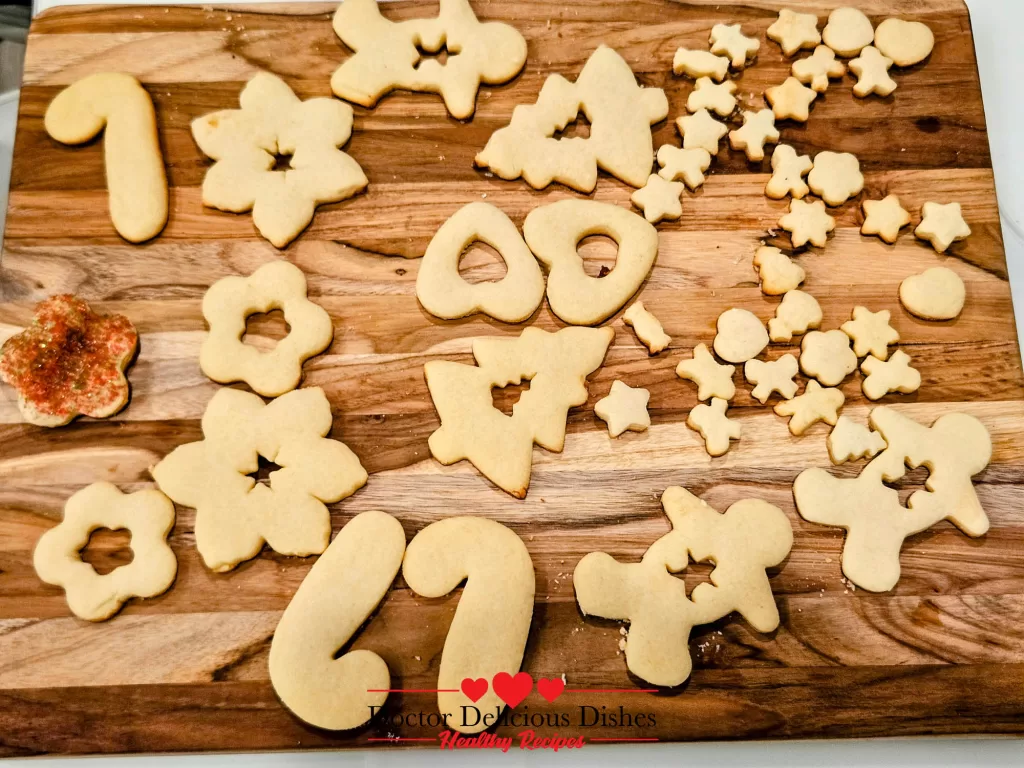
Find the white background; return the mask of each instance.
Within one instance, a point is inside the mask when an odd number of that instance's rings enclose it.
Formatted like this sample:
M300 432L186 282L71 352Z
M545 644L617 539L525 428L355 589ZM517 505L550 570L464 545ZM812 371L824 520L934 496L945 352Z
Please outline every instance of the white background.
M297 768L423 766L610 766L630 768L641 761L648 766L708 766L712 768L752 768L771 765L793 768L967 767L1024 766L1024 740L919 738L860 741L773 742L593 747L546 756L540 753L476 754L399 749L352 752L124 758L99 758L83 760L17 760L3 763L0 768L80 765L89 768L198 768L206 765L215 768ZM1024 0L968 0L979 64L1006 251L1015 306L1024 308L1024 139L1024 45L1020 44L1024 25ZM5 211L17 103L15 99L0 100L0 211ZM35 11L62 4L59 0L40 0ZM1017 310L1019 336L1024 325L1024 309Z

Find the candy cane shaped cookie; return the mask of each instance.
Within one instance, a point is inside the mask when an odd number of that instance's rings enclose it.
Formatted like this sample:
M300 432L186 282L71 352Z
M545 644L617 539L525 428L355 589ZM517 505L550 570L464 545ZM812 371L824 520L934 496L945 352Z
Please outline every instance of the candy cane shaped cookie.
M497 672L515 674L520 669L532 619L535 582L532 560L523 542L512 530L492 520L475 517L453 517L436 522L421 530L409 544L403 566L403 575L410 588L419 595L430 598L446 595L466 579L466 585L447 636L441 658L438 683L438 706L448 726L464 733L477 733L493 724L493 714L505 705L491 687L475 702L459 689L463 680L484 678L490 683ZM483 715L492 714L491 718L477 717L471 712L474 706Z
M61 143L75 145L87 142L105 128L105 161L110 213L115 229L128 241L138 243L154 237L165 227L168 214L168 193L166 176L158 138L156 118L152 100L135 78L123 73L101 73L86 77L61 91L48 106L44 122L47 133Z

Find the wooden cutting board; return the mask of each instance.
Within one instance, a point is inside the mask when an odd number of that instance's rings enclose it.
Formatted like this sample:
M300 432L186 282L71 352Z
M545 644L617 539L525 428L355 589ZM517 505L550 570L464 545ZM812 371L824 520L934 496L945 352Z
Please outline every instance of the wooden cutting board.
M426 315L413 296L420 256L439 225L464 203L487 198L520 222L533 207L574 194L558 185L539 192L473 169L472 158L518 103L532 103L547 74L574 76L602 41L622 53L643 84L666 89L671 119L655 127L655 146L679 142L673 125L693 84L669 74L677 46L704 48L713 23L739 23L762 38L778 9L774 2L476 2L480 18L512 22L530 42L527 68L510 85L482 89L472 122L453 120L435 95L396 93L371 110L356 108L354 137L347 148L371 180L367 194L320 209L308 230L282 254L254 234L251 218L202 208L199 187L208 164L190 138L189 121L212 110L235 107L242 83L264 68L283 76L302 98L329 95L329 76L346 54L330 27L333 5L60 8L41 15L30 31L0 282L0 333L4 338L29 321L34 304L55 292L73 291L101 310L127 313L142 334L130 406L113 419L49 430L23 425L6 386L0 409L0 755L356 747L390 736L432 739L439 729L377 720L355 733L331 734L307 727L282 708L268 681L267 654L277 619L313 562L267 552L226 575L206 571L193 545L194 511L180 507L171 542L179 562L178 582L162 598L131 603L112 621L93 625L71 617L60 589L40 584L30 564L35 541L59 519L66 497L91 482L108 479L127 491L153 485L146 470L173 448L200 437L199 418L217 387L198 370L202 294L212 282L282 256L304 269L315 300L328 309L336 325L332 348L306 365L305 384L324 387L335 411L333 436L349 444L372 474L367 487L332 509L335 531L360 510L383 509L399 517L409 538L431 521L456 513L491 516L523 537L536 567L538 598L523 668L537 678L566 675L570 689L627 689L627 693L567 693L550 705L534 692L517 711L567 714L573 725L537 732L667 740L884 736L1024 732L1024 388L969 17L960 0L859 0L876 23L892 12L927 22L938 40L930 61L895 75L900 87L891 98L855 99L849 75L816 101L807 125L784 124L781 136L801 153L855 152L866 175L864 198L895 192L916 216L925 200L960 201L974 234L943 257L906 232L894 247L861 235L859 202L840 207L835 238L799 257L830 329L847 319L854 305L888 310L924 380L919 393L883 400L925 423L953 410L974 414L991 430L992 464L975 480L993 526L984 538L972 541L946 522L910 539L903 550L903 578L890 594L870 594L843 583L840 569L841 531L804 523L795 513L790 484L804 467L829 466L822 424L798 440L740 379L734 407L744 436L723 458L711 459L685 423L696 389L672 369L699 342L711 343L717 314L736 305L768 319L779 301L760 294L750 260L761 240L789 248L776 223L788 203L763 196L769 162L756 166L724 147L704 187L685 196L683 219L660 225L660 256L641 294L673 339L670 350L650 359L621 320L604 366L591 379L589 404L573 412L563 454L537 450L529 496L521 502L499 491L466 462L443 469L428 454L427 437L438 424L422 374L431 359L468 360L472 337L522 332L479 315L450 323ZM599 549L633 562L669 527L658 500L665 488L678 483L722 510L738 498L761 497L785 509L796 532L791 556L771 576L783 620L776 633L759 634L737 616L695 630L693 677L679 689L640 694L618 650L619 624L582 618L574 599L571 571L584 554ZM160 238L138 247L118 239L108 218L101 141L76 149L58 145L43 132L43 111L60 88L87 74L111 70L136 74L154 98L171 186L171 219ZM442 645L459 597L418 599L400 579L353 645L382 654L398 689L435 688ZM901 309L896 288L904 277L942 263L967 282L967 307L955 322L927 323ZM591 408L616 378L651 390L652 429L612 441ZM740 101L749 108L789 72L776 44L763 41L757 64L738 77ZM578 726L580 705L655 715L654 727ZM392 714L437 711L433 694L405 693L388 699ZM108 567L124 560L123 540L109 535L89 548L90 558ZM845 381L846 413L863 421L869 408L856 374ZM476 280L500 277L496 261L476 247L464 263ZM630 188L603 176L593 197L628 207ZM396 1L385 9L393 20L436 12L436 5ZM269 317L250 323L250 336L280 337L284 324ZM592 270L611 263L612 249L587 243ZM833 2L788 1L824 20ZM545 305L533 321L546 330L560 327ZM899 484L904 496L926 477L921 469ZM685 575L691 585L708 576L704 565ZM845 477L861 471L857 463L834 470Z

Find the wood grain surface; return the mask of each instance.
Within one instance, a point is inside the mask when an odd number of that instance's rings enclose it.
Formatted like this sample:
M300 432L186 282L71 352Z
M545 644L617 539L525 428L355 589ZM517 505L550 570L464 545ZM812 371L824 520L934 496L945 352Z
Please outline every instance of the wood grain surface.
M529 41L525 72L505 87L482 88L472 121L452 120L436 95L400 93L385 97L373 111L357 107L349 152L370 178L366 195L320 208L310 228L282 254L256 235L250 218L202 208L200 185L208 163L190 138L189 121L211 110L234 107L244 80L264 68L282 75L301 97L329 96L329 75L347 54L330 29L331 5L60 8L36 19L29 38L0 281L0 340L20 329L41 299L65 290L132 319L142 335L130 406L113 419L48 430L22 424L9 387L0 394L0 756L366 746L374 737L434 737L438 729L375 720L355 733L333 734L307 727L282 708L268 681L267 656L276 621L313 561L265 553L226 575L207 571L194 548L194 511L180 507L171 542L180 564L176 585L161 598L128 604L114 620L94 626L70 616L61 590L40 583L30 564L35 541L61 517L65 498L88 483L108 479L126 490L153 486L147 469L177 445L200 437L199 418L217 386L200 374L197 355L204 333L199 301L212 282L284 256L306 272L313 298L329 310L336 328L331 349L306 364L305 384L324 387L335 413L333 436L346 442L373 474L365 488L332 509L335 531L360 510L383 509L399 517L409 538L429 522L455 513L492 516L522 535L537 568L537 604L523 668L538 678L566 675L570 688L639 688L618 651L618 623L583 618L575 605L571 573L580 556L597 549L633 561L669 527L658 500L665 487L682 484L722 510L741 497L762 497L785 509L795 529L793 553L771 574L783 621L776 633L758 634L736 615L694 631L695 672L683 687L654 694L566 694L551 705L534 693L520 709L571 713L582 704L656 714L656 728L591 727L584 736L683 739L851 737L1024 731L1024 388L969 18L961 0L859 0L876 23L890 13L927 22L937 43L928 62L894 74L900 88L889 98L855 99L848 75L814 103L808 124L781 123L783 140L802 152L853 151L865 169L865 193L834 212L839 226L827 246L797 255L829 328L837 327L857 304L888 310L924 380L918 393L883 399L923 422L956 410L980 417L994 437L993 462L975 480L993 525L985 537L972 541L946 522L907 540L902 579L892 593L877 595L851 588L840 576L841 531L805 523L795 513L790 486L802 468L828 465L823 424L798 439L740 380L733 410L744 437L723 457L711 460L685 421L696 387L675 377L673 367L699 342L711 343L717 314L736 305L769 319L779 301L761 295L750 260L761 240L790 250L776 222L789 203L763 197L769 167L723 147L703 188L685 195L683 219L660 225L660 255L641 295L672 337L671 348L651 359L620 320L605 365L591 377L589 403L571 413L564 453L536 451L530 495L520 502L496 489L466 462L444 468L430 458L426 439L438 424L423 378L423 363L434 358L467 361L473 336L519 334L522 329L479 316L447 323L426 315L413 295L420 255L438 226L464 203L486 198L521 223L532 207L575 194L557 185L539 192L473 168L472 157L519 103L533 102L544 78L555 71L573 79L599 42L619 50L645 85L666 89L671 118L654 127L655 145L679 142L673 125L693 84L669 74L677 46L705 48L712 24L740 22L763 40L757 64L737 78L743 107L760 106L763 90L785 79L789 64L763 35L779 9L773 1L473 2L481 19L512 22ZM126 71L140 77L156 104L170 184L171 219L160 238L139 247L122 242L108 220L101 139L81 148L60 147L43 132L44 109L60 88L91 72ZM399 580L353 645L382 654L398 688L435 688L441 651L459 596L419 599ZM891 192L916 216L925 200L960 201L974 234L942 257L906 232L894 247L859 234L861 199ZM956 322L930 323L911 317L896 300L901 279L939 263L955 270L967 284L967 305ZM652 429L612 441L591 409L616 378L651 389ZM464 259L464 273L478 280L500 277L498 263L476 247ZM392 695L389 713L435 712L433 694ZM846 413L863 421L869 409L856 374L845 381ZM123 563L122 540L107 536L89 549L91 562ZM602 175L593 197L628 207L629 187ZM384 8L392 20L436 13L436 4L401 1ZM249 339L270 344L283 330L273 317L251 321ZM614 252L601 242L583 244L590 270L612 262ZM839 2L790 0L785 4L825 16ZM544 305L530 322L550 330L562 325ZM926 477L921 469L898 484L904 497ZM707 567L695 567L686 581L706 579ZM861 470L857 462L835 470L846 477ZM773 344L769 358L795 349Z

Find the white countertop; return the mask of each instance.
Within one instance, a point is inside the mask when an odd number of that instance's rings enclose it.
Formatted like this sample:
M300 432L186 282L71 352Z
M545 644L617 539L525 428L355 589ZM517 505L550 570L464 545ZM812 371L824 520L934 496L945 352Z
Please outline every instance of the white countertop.
M377 749L373 751L122 758L95 758L73 763L71 759L13 760L2 765L31 767L76 765L125 768L236 768L324 768L338 766L567 766L630 766L641 760L647 765L706 765L715 768L758 768L777 765L786 768L863 768L942 766L948 768L1024 766L1024 739L920 738L845 741L667 744L638 747L611 746L547 755L528 753L491 754ZM968 0L980 71L1011 286L1017 311L1018 335L1024 330L1024 186L1020 182L1024 172L1024 99L1019 98L1024 79L1024 48L1019 37L1024 28L1024 0ZM17 105L16 99L0 97L0 212L5 212ZM63 4L60 0L36 0L36 11ZM129 0L90 0L120 5ZM139 3L157 5L174 4L174 0Z

